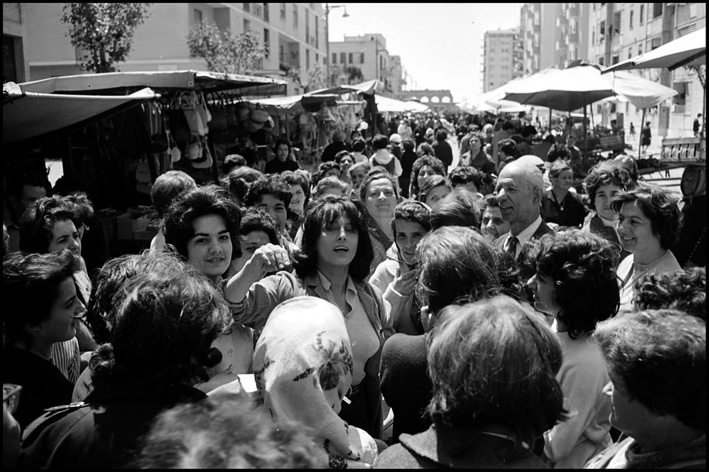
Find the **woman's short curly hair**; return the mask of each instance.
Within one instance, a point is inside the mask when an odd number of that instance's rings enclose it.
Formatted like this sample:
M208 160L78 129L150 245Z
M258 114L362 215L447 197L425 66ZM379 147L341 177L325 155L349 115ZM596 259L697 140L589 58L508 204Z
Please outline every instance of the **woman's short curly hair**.
M610 206L615 212L620 212L624 203L635 203L650 221L653 233L659 238L661 247L668 250L679 240L679 233L682 217L679 205L679 198L666 189L657 185L640 182L634 189L619 193L611 202Z
M408 200L404 200L395 206L394 217L391 224L394 236L396 233L396 220L418 223L427 231L431 231L431 208L421 202Z
M615 269L618 262L618 255L611 245L606 239L594 234L583 233L579 230L571 230L552 235L546 235L539 239L530 253L530 257L536 261L536 272L553 280L556 300L561 309L557 318L568 327L569 336L573 339L593 331L597 322L610 318L617 313L620 301L619 289Z
M327 225L338 221L342 216L347 218L358 235L358 244L354 258L349 267L348 273L356 281L363 281L370 274L370 266L374 258L374 253L365 217L366 210L361 202L344 197L327 195L319 199L311 201L306 209L303 227L303 237L300 251L297 251L294 255L293 267L299 276L304 277L313 273L317 270L318 255L317 244L323 229Z
M304 205L307 205L311 195L311 174L307 171L302 169L298 169L294 171L284 171L280 174L283 181L290 186L295 185L299 185L305 194Z
M29 346L29 338L26 328L37 325L50 318L52 306L58 295L58 288L61 283L68 279L81 267L78 258L68 249L55 253L34 253L26 254L19 252L10 253L3 259L3 275L2 279L3 297L3 338L4 344L20 341Z
M248 207L257 206L261 201L262 195L271 195L275 198L282 201L286 208L289 206L292 196L289 185L283 180L279 174L270 174L260 177L250 185L244 199L244 205Z
M529 306L504 295L459 306L452 305L443 309L440 321L432 333L428 350L428 373L433 385L432 398L427 409L434 424L474 432L471 441L475 441L475 434L494 424L504 425L510 432L518 449L531 448L536 439L566 417L563 405L563 394L556 377L562 363L562 351L560 342L538 313Z
M164 232L166 244L171 244L183 258L188 258L188 242L195 234L194 222L197 218L208 215L218 215L223 218L230 236L233 247L231 260L241 257L241 250L238 237L241 219L241 210L229 197L225 189L216 185L208 185L183 192L167 209L164 219Z
M257 408L246 394L224 393L209 397L201 401L181 404L164 411L158 415L150 431L143 441L144 447L134 467L152 469L192 468L205 469L265 469L276 468L309 469L326 468L329 460L325 451L316 444L308 432L300 425L275 420L261 408Z
M271 216L263 210L251 207L244 212L240 227L241 238L254 231L262 231L267 235L271 244L278 245L280 244L278 233L275 222Z
M609 366L612 376L621 380L628 396L659 416L672 416L687 426L706 433L706 322L700 319L675 310L662 309L624 313L598 324L594 336Z
M675 309L696 317L706 320L706 269L702 267L693 267L672 273L648 273L642 276L635 284L635 295L634 303L636 310L661 309Z
M53 227L57 222L71 220L78 230L85 223L84 219L86 215L83 211L82 205L77 204L75 200L62 196L57 195L41 198L32 204L26 209L19 222L19 233L20 237L19 250L25 253L46 253L49 249L49 245L53 237Z
M117 382L133 380L147 381L158 386L166 386L178 384L191 385L197 380L208 379L205 359L213 341L230 327L232 321L229 308L219 289L196 268L179 260L176 256L168 252L145 253L140 264L142 270L125 281L113 298L116 307L111 310L110 339L112 355L98 353L103 358L92 369L92 380L96 389L109 387Z
M313 185L315 185L321 180L325 177L326 173L333 169L337 170L341 173L342 169L339 162L333 161L327 161L321 163L318 168L317 172L314 176L313 181Z
M596 196L596 194L600 187L606 185L614 185L618 187L622 190L631 190L635 184L626 168L619 162L615 160L609 160L600 162L591 168L584 181L584 186L590 202L593 206Z

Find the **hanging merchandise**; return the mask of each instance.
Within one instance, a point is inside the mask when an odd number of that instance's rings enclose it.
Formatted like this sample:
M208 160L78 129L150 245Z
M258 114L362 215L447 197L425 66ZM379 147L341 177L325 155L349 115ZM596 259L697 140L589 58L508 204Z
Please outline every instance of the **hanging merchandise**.
M162 152L168 150L168 140L163 122L162 110L160 104L155 101L148 101L140 104L142 123L145 129L147 137L143 146L143 150L150 153Z
M183 111L192 135L195 136L203 136L209 133L208 123L211 119L211 115L206 106L203 94L192 91L181 93L179 98L180 106Z
M136 168L135 174L136 184L136 190L137 192L149 195L152 187L153 181L151 174L150 169L147 158L143 157L139 162Z

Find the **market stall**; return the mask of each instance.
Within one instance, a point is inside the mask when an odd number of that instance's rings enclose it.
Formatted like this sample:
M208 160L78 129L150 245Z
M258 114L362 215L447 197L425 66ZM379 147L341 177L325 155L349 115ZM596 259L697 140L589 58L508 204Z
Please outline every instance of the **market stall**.
M25 170L31 161L61 158L64 173L87 183L87 191L98 214L104 218L114 254L130 252L146 247L154 232L154 216L151 212L149 190L157 176L171 169L184 170L201 183L214 182L218 179L220 161L232 147L249 146L257 159L255 141L270 141L269 115L248 100L253 96L266 96L285 92L285 81L265 78L195 71L90 74L51 78L4 87L3 102L3 139L5 171L12 175Z

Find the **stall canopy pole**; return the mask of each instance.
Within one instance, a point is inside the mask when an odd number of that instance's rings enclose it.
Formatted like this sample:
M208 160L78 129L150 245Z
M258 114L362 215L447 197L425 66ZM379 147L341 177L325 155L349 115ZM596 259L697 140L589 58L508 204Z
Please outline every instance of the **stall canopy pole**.
M588 140L587 133L587 122L586 124L587 116L587 109L588 105L584 105L583 122L582 128L583 132L584 142L584 150L583 154L582 159L584 170L588 168L588 159L587 138Z
M640 125L641 125L641 131L639 134L640 138L639 138L638 159L642 158L641 157L642 139L642 130L644 125L646 109L644 107L642 110L642 117Z

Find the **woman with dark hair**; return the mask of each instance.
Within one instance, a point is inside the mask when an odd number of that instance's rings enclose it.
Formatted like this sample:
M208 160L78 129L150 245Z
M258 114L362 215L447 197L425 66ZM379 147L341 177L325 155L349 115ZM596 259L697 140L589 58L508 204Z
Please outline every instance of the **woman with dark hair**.
M311 178L310 173L306 170L299 169L295 171L285 171L281 173L282 180L290 187L291 199L287 211L287 217L286 228L291 239L295 241L299 229L302 225L304 209L309 201L311 194Z
M355 163L354 158L351 152L347 151L339 151L335 157L335 161L340 165L341 171L340 180L349 185L351 185L351 179L349 173L349 168Z
M341 167L339 163L335 161L327 161L319 164L317 173L313 176L312 187L314 187L318 182L324 178L329 176L333 176L339 179L341 177L342 171Z
M403 197L409 197L411 174L413 168L413 164L418 157L415 151L415 144L413 140L409 139L404 139L403 144L403 150L401 158L402 174L398 179L401 192Z
M446 177L438 175L434 175L424 180L416 196L416 200L425 203L430 207L435 208L438 202L452 191L451 185Z
M617 256L610 244L600 236L581 233L575 229L553 235L545 235L538 242L529 257L536 262L536 274L528 282L534 289L535 308L553 317L563 352L563 363L557 375L568 408L574 415L545 433L544 454L554 468L582 468L586 461L611 444L609 416L611 402L602 391L610 379L600 349L588 341L597 323L616 315L619 303L619 292L615 271Z
M240 231L239 241L241 249L241 256L233 260L230 265L228 270L224 273L223 278L228 279L239 272L258 248L266 244L271 244L278 245L279 241L275 223L272 217L262 210L254 208L248 208L244 213L240 226Z
M187 264L197 269L217 287L223 290L227 282L223 277L228 270L231 263L242 255L239 234L241 215L239 208L229 199L225 191L220 187L213 185L194 189L183 193L168 208L164 220L166 244L172 245ZM252 372L253 348L253 334L252 330L234 322L228 330L214 341L213 347L219 351L221 359L213 365L210 371L210 381L199 388L208 391L226 382L234 380L234 375Z
M419 242L431 229L431 208L421 202L405 200L396 206L392 228L394 235L394 242L396 249L396 257L388 256L386 260L379 264L370 279L370 283L380 289L383 294L383 298L390 303L392 324L395 332L413 335L423 334L423 327L420 320L420 306L414 294L417 278L417 269L416 248Z
M374 254L374 258L371 265L369 276L371 276L378 265L386 260L387 254L393 243L393 236L392 223L396 206L399 201L397 180L383 169L374 167L360 187L359 197L366 207L365 220L368 227Z
M558 160L553 162L549 173L549 177L552 187L544 193L541 203L541 215L546 223L555 223L558 227L559 231L572 228L580 228L584 221L587 211L580 196L570 190L573 184L573 172L571 166L563 161Z
M446 307L441 314L441 322L434 330L428 343L427 370L432 382L432 397L426 409L434 424L419 434L401 434L399 443L390 447L375 460L375 468L402 468L413 469L434 468L487 469L514 468L546 468L546 464L533 451L535 440L545 431L564 418L563 395L555 378L562 362L561 346L541 317L528 306L505 296L496 297L464 305Z
M54 345L74 338L78 329L78 323L86 314L85 306L78 297L73 276L79 265L78 259L67 248L62 251L39 254L10 253L3 261L3 382L22 386L21 399L14 416L24 429L47 408L70 403L73 385L52 361Z
M273 150L275 154L274 158L265 164L264 172L267 174L277 174L286 171L293 171L299 169L300 167L295 159L291 158L292 148L290 141L283 139L278 139L275 143Z
M620 440L587 463L586 469L706 469L706 421L707 417L706 376L706 322L678 311L663 309L632 312L599 323L594 334L594 341L601 347L612 380L604 392L611 398L612 408L611 424L624 433Z
M460 299L478 300L487 294L501 289L502 284L508 280L501 269L500 253L482 236L470 227L443 227L426 234L417 245L416 254L418 283L414 294L421 306L421 320L423 329L427 333L431 330L440 310ZM387 340L382 353L381 374L381 386L386 402L394 410L393 442L398 441L401 433L413 434L425 431L431 424L430 418L423 412L431 397L431 383L426 373L426 334L412 336L398 333Z
M302 295L316 296L334 304L342 310L353 347L354 366L352 403L343 407L340 416L350 424L360 427L376 438L381 437L382 417L378 370L382 344L391 331L391 323L387 308L378 289L366 282L373 257L373 250L361 203L342 197L326 196L310 203L306 211L301 249L295 256L293 261L294 273L281 270L274 275L263 278L265 274L279 268L288 259L283 248L269 244L257 249L240 273L231 279L225 288L225 297L232 305L235 320L258 330L262 329L271 312L280 302Z
M627 171L618 161L610 160L599 163L590 169L584 181L584 185L589 201L589 205L593 210L582 227L582 232L597 234L610 242L619 254L619 262L630 254L621 247L615 227L618 214L611 207L611 201L622 191L631 190L635 185Z
M634 189L620 193L611 203L611 208L619 213L616 228L622 248L632 253L618 264L617 274L621 281L621 293L620 298L621 310L633 308L632 304L635 293L635 285L641 276L648 273L673 273L679 271L681 267L670 249L677 241L681 222L681 215L677 199L670 191L656 185L639 183Z
M244 200L249 188L249 185L259 179L264 174L258 170L247 166L242 167L238 167L230 171L228 175L222 184L228 191L231 199L239 206L244 205Z
M480 230L481 222L481 216L480 203L477 197L465 187L459 187L437 202L431 213L431 226L433 230L445 226L465 226Z
M445 170L442 162L434 156L421 156L413 163L410 180L409 198L415 199L419 191L420 187L427 178L433 175L440 175L445 177Z
M196 383L207 378L206 362L210 359L210 345L230 323L228 308L217 288L198 271L164 252L144 256L156 262L145 266L150 268L133 277L114 298L114 307L109 317L111 327L111 344L99 347L100 360L92 372L93 389L84 403L66 406L47 413L35 422L25 436L18 464L19 468L75 468L79 463L82 467L96 469L123 468L135 458L140 445L139 438L148 431L155 415L179 403L197 401L207 398L204 393L192 387Z

